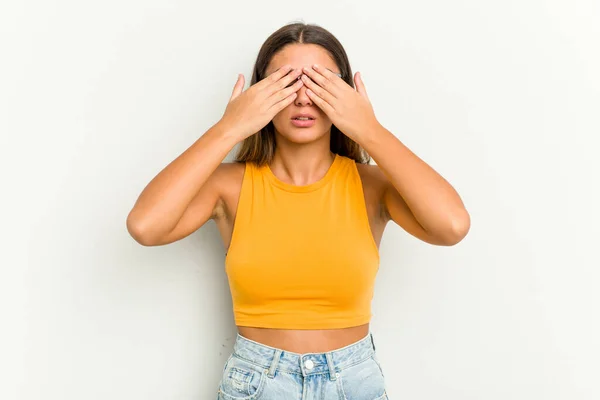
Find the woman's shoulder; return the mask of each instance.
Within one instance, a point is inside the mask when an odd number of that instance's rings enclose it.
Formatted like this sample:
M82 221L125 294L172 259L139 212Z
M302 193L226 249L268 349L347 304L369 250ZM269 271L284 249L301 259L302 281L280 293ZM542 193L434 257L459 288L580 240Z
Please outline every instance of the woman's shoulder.
M364 187L367 187L373 190L380 191L384 191L388 181L386 176L383 172L378 165L369 164L365 164L356 162L357 169Z
M237 192L240 189L243 179L246 167L246 163L242 162L222 162L213 173L213 178L215 182L221 189L221 190L226 192L237 188Z
M224 216L227 221L234 216L236 207L240 194L243 181L246 164L238 162L222 162L215 170L210 177L211 187L218 193L219 200L215 208L214 214L221 220Z
M357 161L356 165L362 185L365 202L371 225L372 232L376 233L376 242L379 243L386 221L387 223L384 201L384 197L387 187L388 179L380 168L376 165L359 163Z

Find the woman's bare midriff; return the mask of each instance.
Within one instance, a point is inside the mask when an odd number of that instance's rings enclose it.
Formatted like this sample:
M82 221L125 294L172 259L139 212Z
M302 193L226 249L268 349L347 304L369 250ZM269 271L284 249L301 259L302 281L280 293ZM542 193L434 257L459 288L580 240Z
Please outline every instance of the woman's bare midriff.
M369 332L369 324L359 326L339 329L317 330L297 330L262 328L238 326L238 330L240 335L246 338L265 345L300 354L324 352L330 351L344 347L360 340L367 336Z

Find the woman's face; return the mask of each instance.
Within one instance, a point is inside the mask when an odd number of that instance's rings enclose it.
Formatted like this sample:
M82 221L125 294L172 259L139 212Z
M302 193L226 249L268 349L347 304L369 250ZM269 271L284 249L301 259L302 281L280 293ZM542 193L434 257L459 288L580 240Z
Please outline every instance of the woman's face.
M325 113L313 102L306 93L306 85L303 85L298 91L294 101L275 116L272 121L277 133L293 143L308 143L319 139L330 132L332 123ZM311 44L292 44L284 47L272 58L266 70L265 77L274 72L281 67L289 64L295 69L310 68L315 63L336 73L340 73L339 69L327 51L319 45ZM298 113L307 113L316 118L311 127L300 127L301 122L294 123L292 117Z

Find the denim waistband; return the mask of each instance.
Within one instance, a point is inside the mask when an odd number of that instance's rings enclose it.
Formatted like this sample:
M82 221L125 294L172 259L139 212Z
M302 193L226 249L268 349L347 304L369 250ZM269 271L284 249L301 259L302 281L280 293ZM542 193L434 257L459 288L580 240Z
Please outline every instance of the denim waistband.
M375 352L374 340L371 333L358 341L344 347L327 352L317 353L308 353L300 354L268 346L251 340L242 336L238 333L233 349L233 355L260 366L268 370L268 376L273 377L276 370L300 374L304 376L329 373L331 379L335 380L337 373L345 368L359 363L373 356Z

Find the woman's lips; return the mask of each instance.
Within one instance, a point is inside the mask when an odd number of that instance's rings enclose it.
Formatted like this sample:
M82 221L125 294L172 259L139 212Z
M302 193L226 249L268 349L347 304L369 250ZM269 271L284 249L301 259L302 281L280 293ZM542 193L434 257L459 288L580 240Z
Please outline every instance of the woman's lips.
M292 119L291 120L292 124L297 127L310 127L314 125L316 121L315 119L304 120Z

